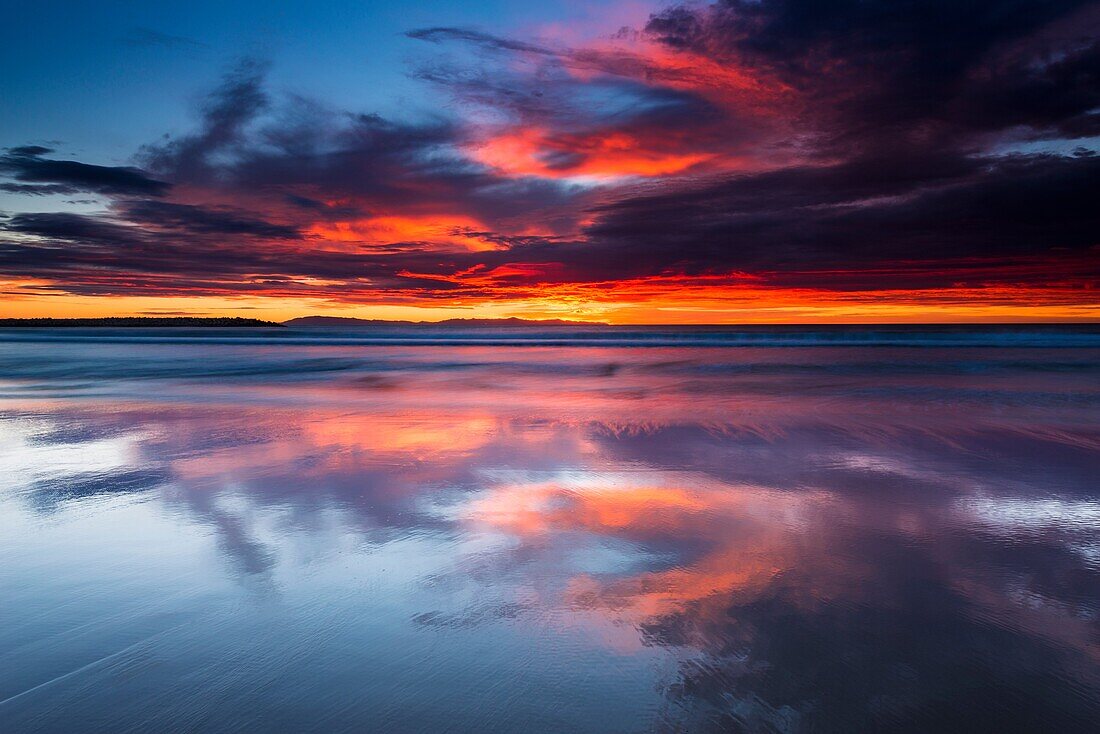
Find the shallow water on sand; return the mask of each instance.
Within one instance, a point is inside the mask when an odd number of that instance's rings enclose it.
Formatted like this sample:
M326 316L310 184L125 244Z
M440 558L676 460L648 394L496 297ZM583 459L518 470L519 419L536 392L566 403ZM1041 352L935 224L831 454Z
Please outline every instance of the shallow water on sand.
M1100 719L1100 355L1090 341L1033 347L996 339L979 346L702 346L484 343L408 344L352 339L73 335L0 334L0 720L3 731L934 731L1086 731Z

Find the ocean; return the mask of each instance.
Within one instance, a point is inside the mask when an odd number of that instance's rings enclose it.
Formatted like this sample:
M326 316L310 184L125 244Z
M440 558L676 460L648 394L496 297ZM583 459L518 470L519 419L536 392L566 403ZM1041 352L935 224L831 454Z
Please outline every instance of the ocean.
M147 731L626 732L1087 731L1100 717L1100 328L1043 326L867 327L407 329L0 329L0 729L6 732Z

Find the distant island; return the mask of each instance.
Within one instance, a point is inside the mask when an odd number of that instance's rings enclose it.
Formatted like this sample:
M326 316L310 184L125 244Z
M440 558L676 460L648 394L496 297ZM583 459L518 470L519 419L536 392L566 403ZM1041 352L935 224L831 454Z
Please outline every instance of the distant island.
M291 327L360 328L397 329L420 328L501 328L558 327L605 327L610 325L602 322L585 322L556 319L534 320L515 318L478 319L474 318L456 318L433 322L363 319L348 317L320 316L307 316L288 320L282 324Z
M280 323L248 318L232 317L106 317L102 318L0 318L0 328L154 328L177 327L197 328L210 327L224 328L247 327L268 327L283 328Z

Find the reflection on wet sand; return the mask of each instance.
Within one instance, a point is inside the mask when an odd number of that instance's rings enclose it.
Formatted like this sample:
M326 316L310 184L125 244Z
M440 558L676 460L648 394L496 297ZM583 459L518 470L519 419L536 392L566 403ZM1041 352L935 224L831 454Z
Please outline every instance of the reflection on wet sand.
M303 721L413 730L425 726L623 730L1083 730L1100 716L1100 427L1100 369L1096 350L702 349L319 348L314 351L220 346L219 361L288 366L226 379L199 379L161 364L202 348L187 344L162 353L145 346L145 377L106 374L115 359L82 347L60 356L52 379L5 375L0 463L7 534L0 551L22 602L3 615L24 637L0 636L0 660L22 672L0 676L0 700L17 722L60 730L90 704L68 697L50 704L31 688L82 662L80 646L63 643L76 622L66 611L33 618L54 603L93 618L119 599L171 591L182 600L171 609L183 619L206 619L217 642L193 626L180 641L142 643L150 661L172 653L169 678L192 680L194 699L183 696L169 710L218 729L229 706L249 706L260 721L278 721L292 688ZM259 643L215 613L265 617L280 637ZM294 661L262 691L251 686L249 672L291 654ZM126 522L155 523L165 543L181 549L170 562ZM77 674L126 696L138 685L108 669ZM142 720L136 708L111 709L108 693L97 714L104 728ZM96 594L75 595L63 569L74 565L100 582ZM421 677L436 667L450 676L436 709ZM318 619L341 633L317 642ZM187 708L215 690L223 693L201 709ZM50 651L26 647L28 630ZM74 559L63 540L90 550Z

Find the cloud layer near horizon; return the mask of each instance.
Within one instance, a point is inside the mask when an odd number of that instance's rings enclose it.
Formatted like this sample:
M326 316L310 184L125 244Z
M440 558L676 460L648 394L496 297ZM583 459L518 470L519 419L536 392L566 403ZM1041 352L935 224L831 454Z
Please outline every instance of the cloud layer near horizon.
M426 51L412 73L450 103L437 116L395 121L269 90L264 62L243 61L205 98L193 133L137 149L131 166L117 167L57 159L47 146L9 147L0 158L1 189L33 200L66 195L94 196L101 209L10 212L0 223L0 273L8 296L266 296L342 304L470 305L516 303L520 313L604 313L591 304L720 311L723 303L793 303L812 298L915 309L936 303L1088 306L1100 271L1100 156L1100 4L1093 2L880 2L784 0L726 1L707 6L676 5L584 44L493 36L474 28L434 27L408 32Z

